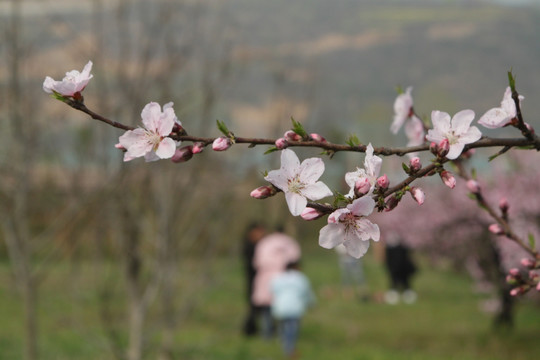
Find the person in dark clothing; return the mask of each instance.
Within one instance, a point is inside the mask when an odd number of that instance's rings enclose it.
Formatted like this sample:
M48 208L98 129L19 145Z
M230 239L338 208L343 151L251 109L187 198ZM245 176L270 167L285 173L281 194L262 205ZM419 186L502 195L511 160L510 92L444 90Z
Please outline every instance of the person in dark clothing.
M255 222L250 224L246 231L243 241L242 256L244 264L244 270L246 277L246 293L248 304L248 313L243 326L243 332L245 336L254 336L257 332L257 323L256 319L258 311L252 300L253 288L253 282L256 274L256 270L253 264L253 260L257 243L266 234L266 230L264 226Z
M396 304L400 298L406 303L410 304L415 302L417 298L417 294L412 290L410 282L411 278L417 270L417 269L411 258L409 249L397 234L390 234L386 240L385 255L385 262L388 273L390 277L390 290L386 292L384 297L386 302L390 304Z

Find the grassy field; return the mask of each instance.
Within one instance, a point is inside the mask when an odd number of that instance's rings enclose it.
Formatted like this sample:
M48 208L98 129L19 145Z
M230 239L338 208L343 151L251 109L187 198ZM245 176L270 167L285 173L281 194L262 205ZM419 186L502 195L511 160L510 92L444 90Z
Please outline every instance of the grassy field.
M517 307L516 327L513 331L491 330L491 315L479 311L479 304L486 296L472 294L470 280L452 272L429 270L424 265L415 282L420 298L416 304L390 306L373 301L365 303L343 297L339 283L339 271L334 253L318 250L306 257L304 269L311 279L318 298L317 306L308 313L303 322L299 349L303 359L533 359L539 352L540 308L527 301L520 301ZM121 341L125 341L125 307L124 290L118 266L113 264L101 265L82 262L72 263L64 262L51 268L41 287L40 300L40 359L114 359L99 317L98 289L107 284L112 290L110 321L120 330ZM232 360L283 359L277 341L264 341L258 338L246 339L240 336L241 321L244 315L243 283L241 268L237 259L225 258L214 262L207 278L209 283L202 287L200 278L192 275L202 270L197 262L185 263L178 273L179 294L177 303L178 317L174 351L177 359L228 359ZM20 359L22 352L22 316L19 298L16 296L7 264L3 262L0 267L0 359ZM161 341L159 321L160 305L156 300L148 317L147 336L147 359L157 359L155 351ZM371 289L376 293L384 290L386 283L385 274L377 263L368 258L366 262L366 270Z

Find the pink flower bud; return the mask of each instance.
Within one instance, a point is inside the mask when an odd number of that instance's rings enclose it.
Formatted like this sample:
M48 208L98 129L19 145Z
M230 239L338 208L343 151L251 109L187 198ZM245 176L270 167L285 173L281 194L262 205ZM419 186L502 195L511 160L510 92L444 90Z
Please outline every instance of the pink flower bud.
M204 148L205 148L205 144L201 142L196 142L193 144L193 148L192 150L193 154L197 154L203 152Z
M193 147L194 146L190 145L177 149L171 159L172 162L177 163L185 162L191 159L193 155L193 150L192 152Z
M361 178L355 182L354 192L357 197L360 197L366 194L370 191L371 187L371 183L370 183L368 178Z
M213 150L216 151L224 151L231 147L231 141L228 137L222 136L215 139L212 145Z
M539 282L536 287L536 290L540 292L540 282Z
M399 200L394 196L391 196L390 198L386 200L386 205L385 212L388 212L392 210L399 204Z
M288 141L284 138L278 138L275 142L275 146L279 149L281 150L287 148L288 146Z
M310 136L310 137L313 141L322 142L320 143L325 143L327 142L325 138L320 135L315 133L311 133Z
M184 132L184 130L181 124L177 121L176 121L173 126L172 132L175 133L180 133Z
M293 131L291 130L289 130L285 132L284 137L287 141L301 141L302 139L302 137Z
M422 165L419 157L414 157L410 159L410 163L409 165L411 172L415 173L415 172L419 171L422 167Z
M450 172L445 170L440 173L440 176L442 180L445 185L452 189L455 187L456 183L456 181L454 177Z
M510 295L515 297L516 296L520 295L523 291L521 287L517 287L512 289L511 288Z
M114 145L115 147L116 148L123 151L127 151L127 150L124 146L119 143Z
M510 275L506 275L506 283L511 284L509 285L513 285L517 284L517 280L514 276Z
M474 194L479 194L480 192L480 187L477 181L472 179L471 179L467 181L466 185L469 191Z
M539 272L533 271L529 271L528 275L530 280L535 281L536 281L540 278L540 274L537 273Z
M527 268L533 268L535 265L535 261L531 259L527 258L522 258L520 264L521 262L521 265Z
M411 194L415 201L420 205L421 205L424 203L425 199L425 195L423 191L420 188L416 187L412 187L410 191Z
M488 230L492 233L496 235L502 235L504 234L504 230L502 228L499 224L493 223L495 224L491 224L488 228Z
M507 198L504 197L500 199L499 203L499 207L502 212L505 213L507 212L509 208L509 204Z
M515 268L511 268L509 271L509 274L515 277L516 277L520 276L520 272L519 269Z
M377 180L377 184L379 188L383 189L387 189L389 186L389 182L388 178L386 174L383 174L385 175L379 177Z
M306 207L302 212L300 216L305 220L308 221L315 220L323 216L325 214L315 209L310 207Z
M443 158L444 157L448 154L450 147L449 140L446 138L444 138L438 145L438 153L439 157Z
M438 146L435 142L431 142L429 148L430 152L434 154L435 155L439 154L438 153Z
M273 186L262 186L253 190L250 194L251 197L258 199L263 199L267 198L276 194L277 192L276 188Z

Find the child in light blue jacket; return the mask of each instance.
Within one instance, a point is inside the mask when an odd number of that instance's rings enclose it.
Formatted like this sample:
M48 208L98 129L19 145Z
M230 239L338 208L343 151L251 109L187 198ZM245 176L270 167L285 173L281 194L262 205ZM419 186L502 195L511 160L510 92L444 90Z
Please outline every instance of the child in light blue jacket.
M315 297L311 289L310 283L307 277L300 271L298 261L287 264L286 271L275 277L271 282L272 302L271 307L272 315L278 320L283 349L286 355L291 358L295 356L295 351L300 325L300 321L307 308L315 302Z

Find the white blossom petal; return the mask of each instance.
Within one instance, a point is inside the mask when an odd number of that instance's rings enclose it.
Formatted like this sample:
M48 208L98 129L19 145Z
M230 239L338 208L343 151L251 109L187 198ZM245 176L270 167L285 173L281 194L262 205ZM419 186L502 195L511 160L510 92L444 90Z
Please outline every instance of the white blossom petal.
M155 102L151 102L146 105L141 112L142 121L146 129L153 132L157 132L159 122L161 114L161 108L159 104Z
M313 184L306 185L305 188L301 190L301 194L307 198L313 200L318 200L333 195L332 191L329 189L327 185L320 181L317 182Z
M357 239L353 240L350 240L343 243L346 249L348 254L355 258L360 258L365 255L365 254L369 248L370 244L369 241L364 241Z
M475 115L474 111L470 110L462 110L455 114L452 120L452 129L456 135L460 135L466 133L470 126L470 125L474 119Z
M363 197L357 199L347 206L347 209L349 209L353 215L358 216L366 216L372 213L373 210L375 206L375 202L371 197L367 196L363 196Z
M310 158L306 159L301 163L299 171L300 179L305 182L313 182L317 181L324 172L325 168L324 162L319 158Z
M300 161L294 151L287 149L283 149L281 155L281 170L285 172L287 178L291 178L296 176L298 169L300 165Z
M162 159L166 159L171 158L174 154L176 150L176 144L174 140L170 138L167 137L162 140L159 144L155 152L158 157Z
M332 223L327 225L320 230L319 237L319 245L324 248L329 249L336 247L338 245L343 243L345 238L345 234L344 225L337 223Z
M285 196L287 204L292 215L295 216L299 216L306 207L307 203L307 199L301 195L297 193L291 192L285 192Z
M500 108L492 108L485 113L477 122L487 128L493 129L502 127L510 122L511 118L504 109Z

